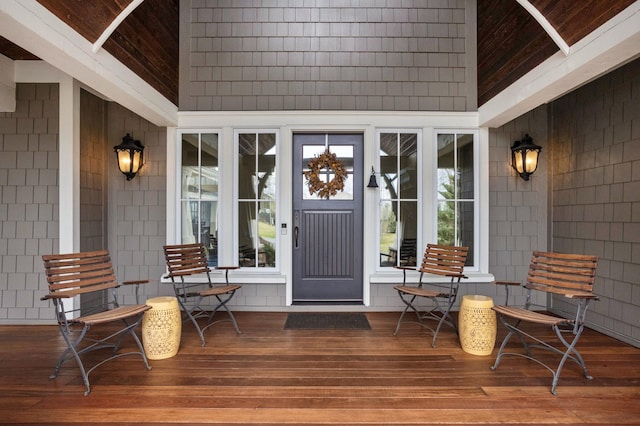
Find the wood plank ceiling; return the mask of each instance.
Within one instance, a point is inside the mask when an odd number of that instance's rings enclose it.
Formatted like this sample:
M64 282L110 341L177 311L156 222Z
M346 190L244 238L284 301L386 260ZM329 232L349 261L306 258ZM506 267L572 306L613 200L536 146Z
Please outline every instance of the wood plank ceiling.
M103 48L148 83L165 97L176 105L178 104L179 24L178 0L144 0L115 30L103 44ZM111 23L129 4L132 0L38 0L38 2L90 42L94 44Z
M532 69L560 50L556 44L535 19L515 0L478 0L478 42L477 51L478 63L477 67L478 77L478 104L482 105ZM545 17L569 46L574 45L634 2L634 0L530 0L531 4Z
M557 52L559 48L536 20L515 0L478 0L477 44L478 105L482 105L532 69ZM179 29L178 0L144 0L116 29L104 43L103 48L138 75L174 104L178 104ZM530 0L531 4L544 16L568 45L572 46L634 2L633 0ZM132 0L38 0L39 3L93 44L117 16L130 4ZM14 60L37 59L32 55L0 36L0 53Z

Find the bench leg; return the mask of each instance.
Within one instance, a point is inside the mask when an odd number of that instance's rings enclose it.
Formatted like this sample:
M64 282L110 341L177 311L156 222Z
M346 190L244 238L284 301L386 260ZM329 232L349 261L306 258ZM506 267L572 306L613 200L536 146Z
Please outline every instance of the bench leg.
M194 326L199 336L201 342L201 346L205 348L205 341L203 331L198 324L197 319L204 315L201 313L203 312L201 307L200 309L200 304L202 300L202 296L191 296L196 298L195 302L193 302L191 307L187 306L190 304L188 296L183 296L176 292L177 298L183 312L186 314L187 318L182 321L190 320ZM198 308L201 312L199 313L193 314Z
M410 300L406 300L399 291L399 295L402 301L406 306L401 315L397 323L396 329L393 334L395 337L399 331L405 315L410 309L414 312L416 316L419 323L422 324L422 319L420 314L417 308L412 305L415 300L417 296L413 296Z
M91 326L85 324L81 330L74 331L67 327L61 325L60 328L64 339L67 344L67 348L59 358L54 371L50 378L53 379L57 376L62 364L68 359L74 358L80 371L85 387L84 395L87 396L91 391L89 379L89 375L92 371L111 360L128 355L140 355L148 371L152 368L149 364L142 344L135 332L135 328L139 325L142 319L142 313L130 322L126 318L122 318L123 328L109 335L98 340L86 339L90 344L80 348L81 343L85 340L87 334ZM100 361L86 369L82 360L82 355L92 351L107 348L111 348L112 352L110 356ZM124 336L131 335L135 342L138 348L137 352L116 353ZM73 341L71 338L72 333L76 333L79 335Z
M238 335L241 333L234 315L233 315L232 311L228 308L227 303L231 300L235 293L235 289L234 291L227 293L224 299L219 295L215 295L215 296L219 303L213 310L209 316L208 320L209 324L203 328L203 331L213 325L219 322L224 321L231 321ZM229 320L222 320L211 322L216 312L220 310L221 308L225 309L229 317Z
M553 328L559 339L567 349L565 351L555 371L551 390L552 394L556 395L556 389L561 371L565 363L568 359L572 360L578 364L581 368L584 376L589 380L593 380L593 377L588 372L584 360L579 352L575 348L584 327L583 324L579 327L570 344L564 337L562 328L556 325Z
M201 346L205 347L206 345L204 333L209 327L222 321L231 321L238 335L242 333L240 330L234 315L227 305L235 293L235 290L226 294L226 298L219 295L215 295L218 302L210 314L201 307L202 302L204 299L202 295L195 296L191 296L196 300L190 304L185 297L179 296L178 299L181 308L185 313L188 319L192 322L200 338ZM223 308L227 313L230 319L226 320L212 321L215 313ZM200 327L197 320L203 316L208 316L207 323L204 327Z
M72 341L71 334L75 332L66 326L61 324L59 327L62 335L67 345L67 348L58 359L53 373L48 377L51 379L55 379L59 372L63 363L68 359L74 358L75 359L81 374L85 387L85 396L90 393L90 386L87 372L81 359L79 351L77 349L78 345L82 342L89 328L88 326L84 326L81 331L78 332L78 337Z
M402 292L398 291L400 297L402 301L406 306L399 319L393 335L396 336L404 319L405 314L410 310L414 312L417 318L417 321L411 321L418 323L421 327L426 328L432 332L433 336L432 343L432 347L436 347L436 340L439 332L443 324L447 324L451 326L458 335L458 330L454 320L450 315L450 310L455 301L455 297L450 297L446 300L448 304L446 309L442 309L437 297L434 298L428 297L433 301L435 305L431 310L421 313L418 308L413 305L418 296L413 295L409 300ZM438 321L438 324L435 330L428 326L423 322L427 319Z
M520 320L511 325L502 315L498 315L507 329L508 333L505 337L501 345L494 364L490 369L495 371L504 355L513 355L523 357L535 362L544 367L552 373L553 377L551 388L551 393L556 396L556 390L561 372L567 360L571 360L577 363L581 367L583 374L588 380L594 379L588 372L582 356L575 347L580 337L584 327L583 325L576 328L571 327L571 330L562 327L562 324L551 325L559 340L566 349L562 350L552 345L519 329ZM531 348L537 348L547 350L562 356L555 369L551 367L532 355ZM504 351L508 342L513 335L517 336L523 345L525 353L507 352ZM571 333L575 336L569 341L563 336L567 333ZM534 342L534 344L530 344L528 339Z

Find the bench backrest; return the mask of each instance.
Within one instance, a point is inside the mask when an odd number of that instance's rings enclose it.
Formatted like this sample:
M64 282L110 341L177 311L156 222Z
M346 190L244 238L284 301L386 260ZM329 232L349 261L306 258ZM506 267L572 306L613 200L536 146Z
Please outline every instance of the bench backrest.
M50 294L61 293L70 296L119 287L116 279L109 254L106 250L79 253L46 255L42 256Z
M534 251L532 257L527 279L526 287L533 289L552 293L569 295L573 294L580 295L592 294L598 260L598 256Z
M420 268L420 272L453 277L463 277L463 270L466 262L468 251L468 247L458 246L452 246L433 244L428 244L424 254Z
M194 243L192 244L170 245L163 246L168 271L167 278L180 277L211 272L207 262L207 256L203 243Z

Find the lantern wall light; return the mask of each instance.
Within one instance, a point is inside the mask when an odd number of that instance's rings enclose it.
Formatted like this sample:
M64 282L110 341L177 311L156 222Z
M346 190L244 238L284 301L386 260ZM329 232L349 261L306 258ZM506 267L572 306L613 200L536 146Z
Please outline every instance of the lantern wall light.
M368 185L367 183L367 188L377 188L379 187L376 179L374 167L372 166L370 179Z
M119 170L126 176L126 180L130 180L133 179L143 165L143 155L144 147L139 140L135 140L127 133L125 137L123 137L121 144L114 147L114 150L116 154Z
M515 141L511 149L511 164L512 166L523 180L528 181L530 176L536 171L540 152L542 147L534 144L532 139L527 133L521 141Z

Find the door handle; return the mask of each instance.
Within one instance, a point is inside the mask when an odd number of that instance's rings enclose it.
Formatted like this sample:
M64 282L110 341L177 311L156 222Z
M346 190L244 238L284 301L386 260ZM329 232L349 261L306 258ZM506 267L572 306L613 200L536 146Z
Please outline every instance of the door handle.
M298 210L294 211L294 249L298 249L299 247L299 234L300 216L300 212L301 211Z

